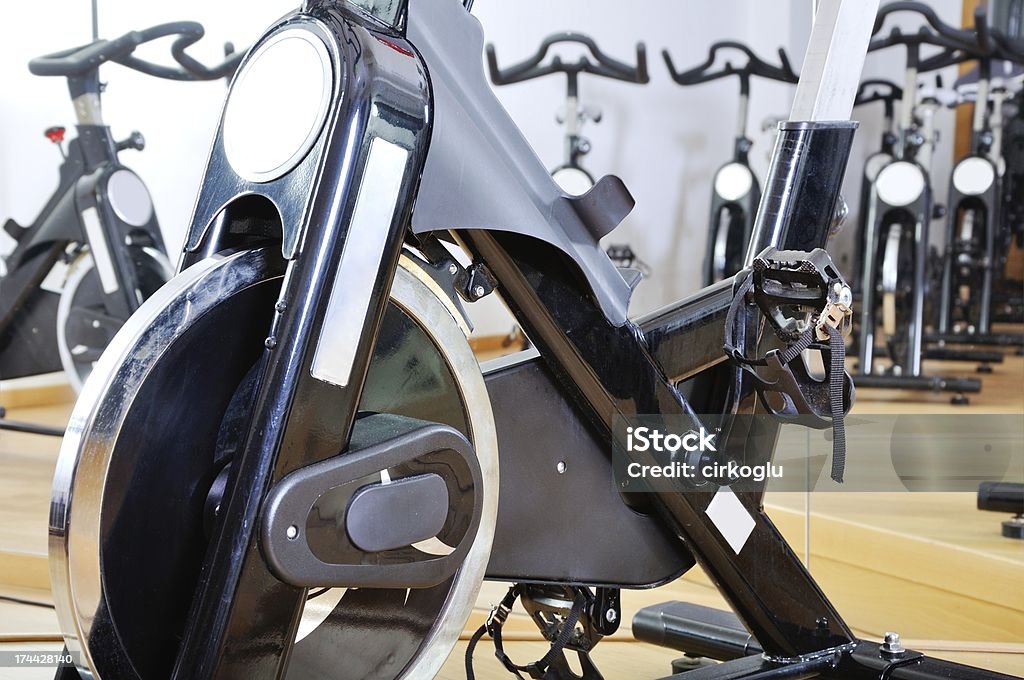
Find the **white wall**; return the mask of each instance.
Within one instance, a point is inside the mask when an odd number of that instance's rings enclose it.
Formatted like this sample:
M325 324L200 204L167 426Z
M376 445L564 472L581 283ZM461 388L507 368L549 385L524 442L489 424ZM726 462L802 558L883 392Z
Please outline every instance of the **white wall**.
M604 110L604 121L585 130L594 147L584 164L595 174L620 174L637 199L637 208L608 240L629 243L654 272L634 296L633 313L653 309L699 287L713 171L730 157L737 113L737 84L734 79L683 89L671 82L659 52L668 47L680 68L702 62L711 41L738 39L772 62L778 47L785 45L795 68L799 68L810 24L810 0L721 0L698 2L655 0L629 4L610 0L477 0L474 9L490 42L496 43L501 64L530 56L545 35L566 29L589 33L609 55L632 61L637 40L647 43L651 83L643 86L583 77L581 99ZM48 4L44 23L35 4L11 0L0 9L0 221L10 215L23 222L31 221L56 182L57 153L41 134L52 123L73 127L73 116L62 79L31 77L25 65L31 57L89 40L89 2L61 0ZM137 128L147 137L148 147L144 153L125 152L122 159L145 179L152 192L169 248L180 248L225 91L223 83L176 83L150 78L110 64L101 73L110 86L104 97L106 118L119 137ZM100 0L100 35L111 36L164 21L190 19L204 23L208 34L195 53L211 61L218 59L224 40L245 47L274 19L295 6L298 0L252 0L245 3L184 0L171 4ZM498 95L549 168L560 164L562 156L562 131L553 119L564 94L564 81L555 77L497 89ZM794 87L755 80L748 133L757 143L751 155L756 170L763 177L772 138L759 130L764 117L787 115ZM858 163L877 144L879 111L865 111L847 191L851 205L856 208ZM865 74L885 75L902 66L902 53L870 56ZM952 116L948 113L937 163L940 193L948 176ZM959 19L960 0L934 0L940 15L952 23ZM481 331L503 331L506 322L490 313ZM157 59L166 56L166 46L157 43L142 53Z

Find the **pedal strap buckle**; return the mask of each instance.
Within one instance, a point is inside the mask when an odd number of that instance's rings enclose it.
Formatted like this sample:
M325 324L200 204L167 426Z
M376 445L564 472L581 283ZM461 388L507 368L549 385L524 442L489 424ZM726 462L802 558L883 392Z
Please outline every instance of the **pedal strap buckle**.
M810 252L784 251L768 248L755 259L752 268L738 275L735 296L726 318L725 351L751 380L761 402L767 410L779 418L817 429L833 427L833 480L842 481L845 459L844 416L852 406L855 392L852 378L845 370L845 337L852 329L852 292L834 266L826 251L820 248ZM749 328L753 302L785 348L768 350L763 358L748 358L745 352L746 338L741 331ZM825 361L825 377L822 381L811 375L801 355L808 349L818 349Z

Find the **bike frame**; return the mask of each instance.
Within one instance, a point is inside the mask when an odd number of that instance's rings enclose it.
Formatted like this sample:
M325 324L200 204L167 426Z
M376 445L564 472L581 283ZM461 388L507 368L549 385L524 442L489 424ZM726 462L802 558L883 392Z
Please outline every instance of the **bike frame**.
M125 319L141 305L136 263L133 254L134 248L152 248L164 254L165 247L149 193L141 179L118 159L119 146L102 120L98 75L95 71L87 76L69 79L68 85L77 115L77 137L69 142L67 153L61 166L58 187L34 222L24 229L9 220L4 227L18 242L7 258L8 269L0 314L0 338L7 335L21 312L57 262L69 256L69 248L89 247L99 277L105 313L115 319ZM11 377L19 370L14 365L4 368L3 377ZM106 325L106 317L87 321ZM44 369L60 370L60 362ZM110 327L111 336L117 327Z
M633 203L620 183L605 177L586 198L563 196L492 94L481 69L482 30L462 5L446 0L332 2L307 0L301 9L274 25L249 55L290 37L307 41L318 52L329 101L307 153L260 179L231 163L223 145L230 117L218 128L181 268L229 248L279 244L287 269L265 346L245 445L235 462L236 488L222 504L173 674L175 678L283 678L307 591L272 574L260 548L261 503L267 491L292 471L336 455L350 434L370 356L400 252L419 235L450 230L493 278L504 300L539 349L543 367L584 426L578 430L610 445L613 417L646 413L687 416L699 427L697 412L724 413L736 397L725 395L740 378L721 352L722 323L733 298L731 279L635 323L625 317L629 288L596 244ZM699 559L769 655L715 677L745 677L782 664L826 671L843 652L842 668L859 677L869 672L902 679L906 662L871 658L870 643L859 643L765 514L758 491L737 494L755 526L739 552L726 542L705 511L713 493L685 491L650 495L649 520L671 539L682 567ZM797 92L796 123L783 124L766 194L750 256L767 246L806 250L825 244L855 124L829 122L848 114L852 100L821 106L817 81ZM843 25L848 48L861 59L874 7L839 1L820 3L808 60L824 70L831 37ZM716 386L692 405L677 388L678 380L696 375ZM958 667L913 656L914 672L929 678ZM515 478L520 450L501 452L508 476ZM748 386L739 385L743 409L756 403ZM340 338L321 334L329 326L351 330ZM512 367L539 361L530 354L511 359ZM544 555L550 563L576 559L565 553ZM247 75L242 64L231 97ZM839 67L860 72L853 58Z
M856 384L861 387L954 392L953 404L967 404L966 392L980 392L980 380L926 375L922 368L922 360L926 358L987 362L1001 361L1000 356L989 353L927 348L925 344L925 297L928 286L928 249L930 224L935 215L930 174L931 149L934 133L931 119L936 103L927 102L917 106L918 80L920 73L945 64L942 54L921 63L919 42L905 43L907 60L896 143L892 158L880 168L868 185L868 195L861 203L866 212L862 218L861 297ZM894 369L889 375L875 374L879 298L877 287L879 283L893 295L898 294L901 282L899 261L885 262L885 254L907 251L911 252L910 303L897 310L894 333L889 339L903 343L902 350L891 352ZM913 115L919 108L925 118L919 130ZM905 186L914 186L913 192L905 193Z
M979 79L972 123L972 151L956 163L950 180L949 197L950 208L945 232L946 244L941 282L939 315L935 334L928 340L954 343L963 342L1002 346L1024 345L1022 334L992 333L993 290L997 271L1004 269L1012 235L1001 228L1002 188L1002 108L1006 95L1005 87L993 88L991 80L991 59L979 59ZM959 332L954 328L954 315L959 286L964 285L965 278L971 290L970 298L964 306L966 330ZM972 231L965 243L960 229L969 213L973 219ZM963 252L963 248L970 248L972 243L979 243L982 249L978 253ZM967 276L957 274L961 269L968 269ZM968 262L959 261L962 254ZM988 112L990 100L993 111ZM980 239L975 235L980 230Z

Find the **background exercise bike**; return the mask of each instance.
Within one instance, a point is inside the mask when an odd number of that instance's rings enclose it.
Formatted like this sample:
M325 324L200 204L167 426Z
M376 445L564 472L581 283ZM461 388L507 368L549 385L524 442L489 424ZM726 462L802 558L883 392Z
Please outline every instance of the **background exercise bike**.
M560 190L493 95L481 66L482 30L463 4L444 0L354 4L311 0L281 19L253 47L232 84L213 145L178 274L131 317L104 354L77 406L57 465L49 528L54 602L76 665L61 668L60 677L196 680L431 677L439 670L465 625L484 577L514 584L481 633L497 634L511 604L520 599L554 645L529 672L570 679L566 649L579 655L588 679L599 677L587 653L621 621L620 588L644 588L676 578L700 560L767 654L716 667L714 677L1005 678L901 650L881 657L878 644L857 639L768 518L761 504L763 488L731 490L732 478L623 498L616 488L608 451L624 436L616 421L645 413L703 427L700 414L731 414L766 409L765 389L790 399L776 415L838 424L854 397L842 364L842 334L849 322L848 289L824 252L856 124L848 120L876 5L863 0L819 1L810 45L827 52L805 69L790 121L783 124L750 254L750 270L642 319L628 319L630 287L597 244L633 207L622 181L606 176L581 198ZM460 303L479 296L497 290L538 349L481 368L471 351ZM270 104L283 98L289 145L260 147ZM746 536L728 536L707 510L714 497L748 518ZM801 349L828 354L825 383L801 372ZM463 270L439 241L454 238L473 258ZM739 455L747 438L729 433L721 457ZM841 25L846 49L828 46ZM833 457L833 477L842 479L842 456ZM821 86L824 82L850 82L848 92Z
M173 274L149 193L141 178L120 162L119 153L127 149L143 150L145 142L141 134L135 131L125 140L115 141L102 115L99 67L112 61L149 75L174 80L211 80L230 76L243 56L239 54L210 70L187 55L184 50L203 36L203 26L193 22L177 22L131 32L114 41L102 40L32 60L28 66L33 75L66 77L77 120L77 135L63 148L65 128L52 126L44 134L60 149L63 159L57 188L35 221L26 227L9 218L3 228L16 244L0 263L0 378L8 379L63 370L76 391L80 390L95 361L128 317ZM170 68L132 56L139 45L166 37L177 37L170 50L182 68Z
M562 189L572 195L583 195L594 187L595 181L591 173L582 166L582 158L591 151L591 142L582 135L582 128L588 122L600 123L603 116L601 109L595 106L581 104L579 94L579 76L584 73L631 83L644 84L649 82L646 48L642 42L636 45L636 65L632 66L614 59L603 53L591 37L577 32L564 32L551 35L544 40L534 56L513 66L499 68L495 45L487 45L487 60L491 81L497 87L526 81L552 74L560 73L566 76L566 96L563 110L556 115L556 121L565 126L564 147L565 153L563 163L551 171L551 175ZM639 283L639 276L649 275L650 271L628 244L608 244L607 249L608 255L618 266L638 272L633 285ZM554 46L575 44L584 46L588 52L574 62L563 61L557 54L546 64L542 63Z
M1000 218L1002 206L1002 188L1005 165L1002 157L1003 139L1003 106L1009 95L1005 79L993 76L993 67L1010 64L999 59L1022 58L1004 45L997 45L995 38L989 36L985 54L977 54L978 68L975 81L970 153L955 164L950 181L949 200L937 320L935 333L927 339L933 342L1012 346L1024 346L1024 334L994 333L992 328L995 284L998 273L1004 271L1014 235Z
M934 95L918 100L920 74L951 65L981 50L977 32L957 29L944 24L929 6L913 2L895 2L883 6L875 23L876 32L881 31L888 16L902 12L917 14L927 23L914 33L905 33L894 27L888 35L872 39L871 50L900 46L906 50L907 67L894 157L867 185L866 213L863 221L861 274L862 284L856 383L864 387L955 392L952 403L967 404L966 393L981 391L981 380L925 375L921 367L923 358L977 361L984 366L1002 361L1002 353L925 347L926 301L929 285L929 226L943 212L933 204L930 170L935 138L933 116L942 105L938 83ZM878 354L887 354L892 364L883 374L876 364ZM940 48L941 52L922 60L921 48L926 45ZM984 26L984 14L976 15L976 26ZM882 347L875 340L881 335Z
M855 108L877 102L883 102L883 123L879 149L866 158L862 175L862 187L858 215L858 229L855 250L854 267L859 268L863 262L865 245L863 240L867 230L866 221L869 213L872 188L879 172L894 160L898 135L895 125L895 105L903 99L903 89L891 81L883 79L868 79L860 83L855 102ZM851 283L853 289L855 303L860 303L861 282L858 276Z
M796 83L799 77L793 70L783 47L778 50L780 66L771 65L757 57L746 45L731 41L720 41L711 45L707 59L700 65L682 72L676 70L668 50L663 50L663 56L671 76L676 83L685 86L695 85L733 76L739 78L740 90L738 119L732 160L718 169L714 175L709 227L704 265L704 286L709 285L735 274L743 267L747 247L751 238L755 215L761 196L760 185L749 164L749 152L753 143L747 135L751 75L786 83ZM729 61L717 70L713 70L719 51L736 51L747 61L739 68Z

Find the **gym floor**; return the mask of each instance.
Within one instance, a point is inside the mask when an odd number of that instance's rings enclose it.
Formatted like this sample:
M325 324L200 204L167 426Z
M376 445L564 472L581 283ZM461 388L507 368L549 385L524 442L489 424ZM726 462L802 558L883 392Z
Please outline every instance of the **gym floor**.
M909 647L937 656L1024 677L1024 542L1000 537L1001 515L977 511L973 493L864 493L830 494L768 493L769 513L856 632L867 639L880 639L886 630L899 631ZM0 431L0 623L0 651L61 649L59 630L52 607L46 558L48 502L59 440ZM653 590L624 593L623 626L617 634L599 644L594 656L606 678L654 678L666 675L677 652L634 641L628 628L636 609L668 600L682 600L724 608L724 602L698 567L676 582ZM1010 352L967 407L951 407L947 395L860 389L854 413L1024 413L1024 359ZM29 389L2 389L0 401L9 407L9 419L64 426L73 404L65 388L37 385ZM547 647L526 615L517 609L505 627L506 650L519 664L541 658ZM465 678L464 661L465 641L504 593L505 585L486 583L462 641L439 676L446 679ZM485 637L475 653L477 678L509 678L493 656L493 648ZM53 678L52 668L0 668L0 680ZM974 375L974 364L925 364L934 371L963 377ZM857 451L850 451L850 464L855 464Z

